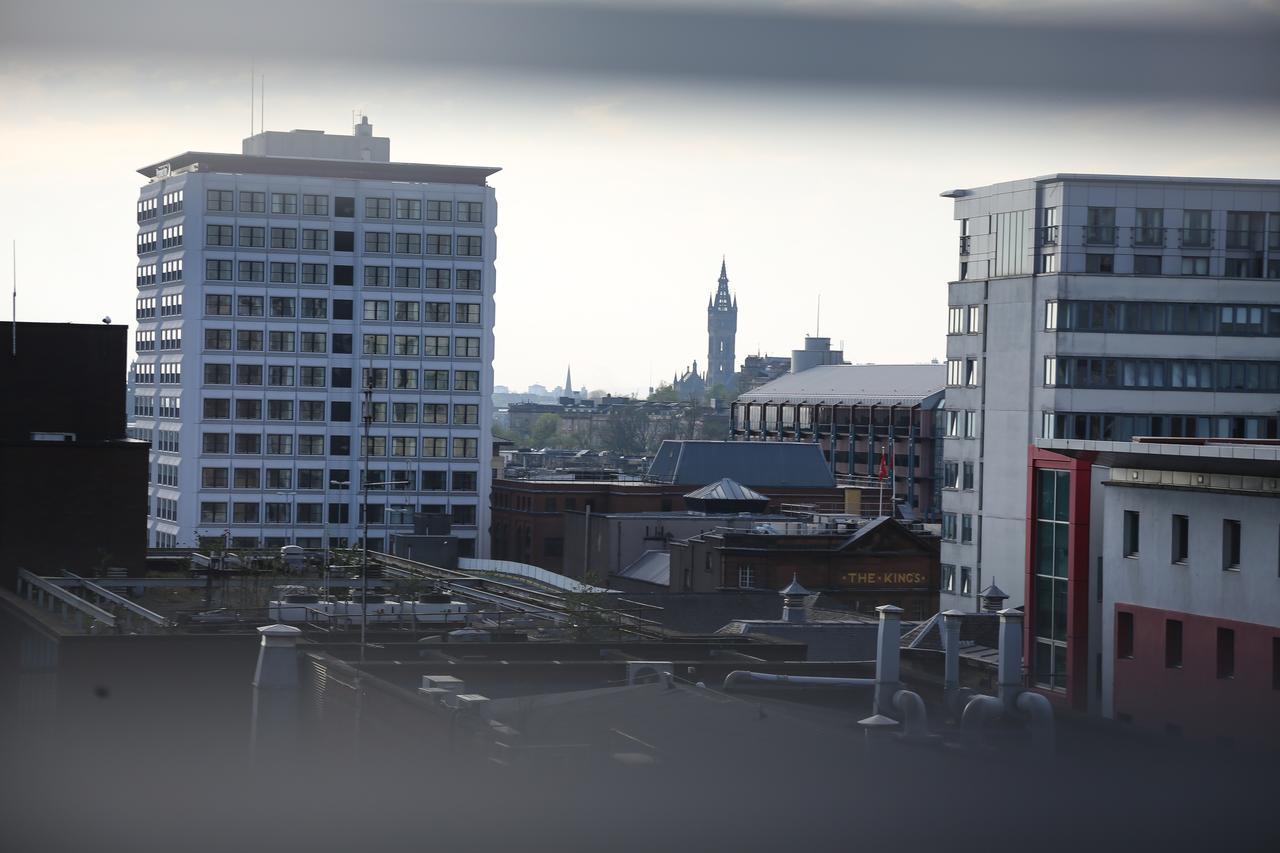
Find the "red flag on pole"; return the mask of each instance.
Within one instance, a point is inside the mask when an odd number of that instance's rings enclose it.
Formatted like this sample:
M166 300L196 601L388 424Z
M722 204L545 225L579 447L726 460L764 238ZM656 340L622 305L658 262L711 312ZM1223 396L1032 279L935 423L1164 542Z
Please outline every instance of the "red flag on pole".
M882 452L878 474L879 479L884 481L888 476L888 468L886 452L882 445Z

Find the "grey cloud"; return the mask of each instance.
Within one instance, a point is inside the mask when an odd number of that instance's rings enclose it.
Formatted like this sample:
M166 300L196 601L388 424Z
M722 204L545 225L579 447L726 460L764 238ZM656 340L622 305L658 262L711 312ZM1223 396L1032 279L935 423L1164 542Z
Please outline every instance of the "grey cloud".
M382 72L446 67L515 74L538 72L589 78L605 76L680 85L691 83L778 88L821 87L850 90L913 91L958 98L1004 95L1041 97L1076 96L1092 99L1144 98L1168 102L1220 101L1275 107L1280 90L1280 17L1247 7L1197 23L1164 21L1157 6L1141 23L1034 22L1002 18L998 12L896 12L881 8L840 15L830 11L546 4L511 1L490 3L298 0L269 3L235 0L189 8L170 2L45 2L6 6L0 28L0 49L58 60L127 57L144 64L149 57L231 62L253 55L270 62Z

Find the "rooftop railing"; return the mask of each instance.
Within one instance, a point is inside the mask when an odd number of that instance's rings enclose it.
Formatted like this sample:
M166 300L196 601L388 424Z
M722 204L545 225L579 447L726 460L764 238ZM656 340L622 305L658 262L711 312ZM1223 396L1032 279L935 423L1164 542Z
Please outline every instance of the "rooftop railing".
M59 586L24 569L19 569L17 579L17 588L20 595L44 609L55 613L72 622L81 630L92 628L95 624L106 628L115 629L117 625L116 617L107 611L64 589Z

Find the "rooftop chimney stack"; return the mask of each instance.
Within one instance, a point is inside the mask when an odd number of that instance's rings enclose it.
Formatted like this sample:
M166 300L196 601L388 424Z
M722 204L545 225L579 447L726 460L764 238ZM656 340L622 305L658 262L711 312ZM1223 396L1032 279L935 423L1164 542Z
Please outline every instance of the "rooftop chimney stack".
M999 640L997 674L997 684L999 697L1004 704L1006 712L1013 711L1019 693L1023 691L1022 676L1022 647L1023 615L1022 611L1010 608L999 611Z
M365 137L373 137L373 127L369 122L367 116L361 116L360 122L354 126L353 135Z
M949 692L959 688L960 633L963 619L965 615L962 611L952 609L943 612L941 630L944 653L944 689Z
M880 618L877 641L874 708L876 713L888 716L888 712L893 711L892 696L901 688L900 679L900 663L901 625L902 609L893 605L882 605L876 608Z

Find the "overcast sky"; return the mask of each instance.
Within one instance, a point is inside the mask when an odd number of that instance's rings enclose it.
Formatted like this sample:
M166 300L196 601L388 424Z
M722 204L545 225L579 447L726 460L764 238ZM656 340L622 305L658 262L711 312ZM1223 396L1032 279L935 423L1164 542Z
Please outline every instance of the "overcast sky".
M93 4L0 4L0 239L18 241L20 320L133 323L136 168L186 150L237 151L249 128L249 54L266 77L265 126L349 132L352 109L367 112L377 134L391 136L393 160L502 166L492 180L499 199L496 382L513 387L560 384L571 361L576 385L638 393L706 354L705 307L724 254L739 307L738 353L786 354L816 329L816 300L822 301L821 327L854 361L923 362L945 353L945 284L955 271L956 228L942 190L1061 171L1280 178L1280 32L1275 2L1010 4L996 1L909 4L918 14L886 18L884 3L668 3L629 11L604 2L554 6L523 0L501 5L309 3L303 19L285 15L292 4L273 4L247 40L235 32L257 7L239 0L189 16L170 3L124 3L102 18ZM302 36L289 28L297 20L312 21Z

